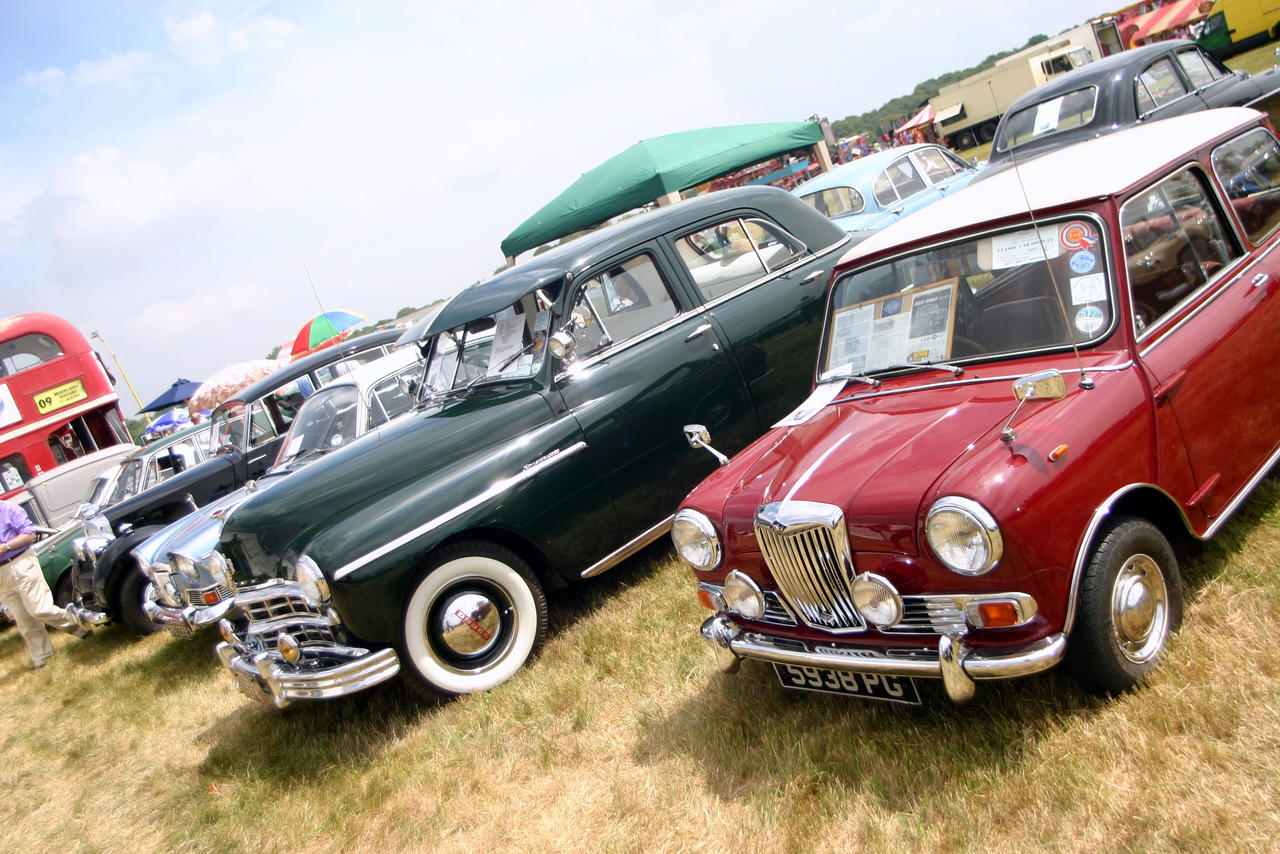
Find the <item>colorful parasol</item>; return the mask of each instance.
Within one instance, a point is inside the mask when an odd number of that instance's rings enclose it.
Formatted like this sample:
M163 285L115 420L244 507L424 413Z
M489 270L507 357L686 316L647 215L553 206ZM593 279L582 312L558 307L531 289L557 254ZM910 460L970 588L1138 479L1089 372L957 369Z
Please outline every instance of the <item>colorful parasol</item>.
M282 367L283 363L276 360L258 359L229 365L213 373L187 401L188 410L195 412L213 408L231 398L242 389L258 379L268 375Z
M295 359L339 342L349 335L359 325L367 321L364 316L345 310L326 311L305 323L295 337L289 352L290 357Z

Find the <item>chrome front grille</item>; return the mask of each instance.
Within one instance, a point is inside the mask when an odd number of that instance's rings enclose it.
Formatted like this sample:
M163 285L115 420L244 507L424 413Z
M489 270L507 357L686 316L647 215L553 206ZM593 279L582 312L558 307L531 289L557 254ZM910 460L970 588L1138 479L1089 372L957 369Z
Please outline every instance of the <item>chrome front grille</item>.
M242 609L252 622L264 621L291 616L313 616L318 612L299 595L280 595L241 602Z
M843 516L838 507L815 502L789 501L766 505L757 512L755 532L766 562L787 604L808 626L833 632L859 631L866 627L852 603L851 589L854 573L846 537Z
M964 602L955 597L940 595L929 596L903 596L904 613L902 619L895 626L884 628L885 632L910 633L930 633L939 635L966 631L967 627L964 616Z

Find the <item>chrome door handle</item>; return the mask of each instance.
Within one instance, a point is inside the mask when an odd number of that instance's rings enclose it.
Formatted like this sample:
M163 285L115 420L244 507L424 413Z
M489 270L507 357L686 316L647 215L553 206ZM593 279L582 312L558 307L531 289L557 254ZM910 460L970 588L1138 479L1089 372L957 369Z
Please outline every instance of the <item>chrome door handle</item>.
M692 341L706 334L712 330L712 325L708 323L702 323L686 336L686 342Z
M827 272L825 269L819 269L813 271L804 277L799 283L801 285L805 285L810 283L825 276Z
M1270 275L1266 273L1259 273L1253 278L1251 283L1254 288L1263 288L1270 282Z

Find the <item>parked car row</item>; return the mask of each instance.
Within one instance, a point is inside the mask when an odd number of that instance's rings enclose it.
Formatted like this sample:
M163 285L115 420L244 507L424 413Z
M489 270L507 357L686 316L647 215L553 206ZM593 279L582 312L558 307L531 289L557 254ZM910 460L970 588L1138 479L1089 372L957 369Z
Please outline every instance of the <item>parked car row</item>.
M596 230L464 291L396 342L405 348L375 361L394 341L386 336L333 348L255 384L214 412L206 462L163 448L169 477L83 514L72 610L87 625L114 619L186 638L216 622L218 657L245 695L276 706L357 693L398 675L415 690L455 695L487 690L510 678L536 654L548 628L546 591L595 578L668 533L710 613L700 631L727 672L749 659L772 665L783 686L903 703L921 702L918 679L938 680L952 702L972 698L977 680L1026 676L1064 663L1086 690L1113 694L1135 686L1157 665L1182 617L1176 542L1215 534L1280 454L1269 401L1253 393L1255 373L1280 345L1280 269L1272 259L1280 217L1280 143L1262 113L1227 107L1146 123L1052 151L966 186L974 170L942 151L902 150L806 194L756 187L716 192ZM894 205L873 234L852 233L818 211L854 199ZM928 173L931 183L952 183L928 206L908 211L904 167Z

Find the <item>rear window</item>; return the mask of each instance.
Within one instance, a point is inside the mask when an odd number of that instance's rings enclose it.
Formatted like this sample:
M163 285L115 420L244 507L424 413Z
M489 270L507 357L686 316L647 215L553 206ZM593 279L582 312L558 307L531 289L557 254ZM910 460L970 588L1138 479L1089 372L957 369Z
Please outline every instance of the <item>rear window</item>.
M1021 109L1008 115L995 144L996 150L1003 151L1067 130L1085 126L1091 123L1095 115L1098 92L1097 86L1088 86Z

